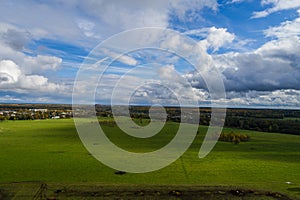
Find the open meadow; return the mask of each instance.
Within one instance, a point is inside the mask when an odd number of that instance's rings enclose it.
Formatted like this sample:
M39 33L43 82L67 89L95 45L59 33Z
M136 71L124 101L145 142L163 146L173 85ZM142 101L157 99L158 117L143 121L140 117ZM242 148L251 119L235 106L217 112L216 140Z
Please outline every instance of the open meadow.
M0 122L0 199L28 195L35 195L42 183L47 183L47 194L53 197L63 195L64 191L69 187L80 189L106 186L114 191L136 187L140 188L142 197L146 190L155 191L164 186L177 188L183 192L189 188L202 187L206 188L206 196L213 193L209 188L218 187L218 195L222 195L222 188L244 188L251 191L267 191L275 197L282 198L276 192L287 195L294 199L300 198L300 136L275 133L266 133L225 128L223 132L228 133L232 132L246 134L251 137L250 141L237 144L219 141L211 153L203 159L198 159L198 153L207 127L199 126L199 133L191 146L183 156L169 166L157 171L141 174L134 174L128 173L121 175L114 174L116 171L102 164L91 156L89 152L85 149L78 136L72 119L55 120L6 121ZM101 125L110 139L119 146L125 149L136 152L148 152L164 146L170 141L176 132L179 124L169 121L160 133L149 139L142 139L132 138L121 132L115 124L104 118L106 122ZM108 200L110 193L106 192ZM257 199L264 199L258 195Z

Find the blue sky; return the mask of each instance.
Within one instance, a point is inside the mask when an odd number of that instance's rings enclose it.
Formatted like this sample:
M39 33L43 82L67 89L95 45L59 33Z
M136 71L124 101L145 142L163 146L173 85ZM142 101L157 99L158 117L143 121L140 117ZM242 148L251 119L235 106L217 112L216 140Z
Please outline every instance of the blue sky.
M132 103L145 104L150 103L175 104L183 96L198 101L200 105L209 105L211 98L202 74L181 56L167 52L175 47L193 52L194 47L185 48L190 45L174 36L166 35L158 37L153 35L151 42L140 40L139 35L132 34L113 47L102 48L100 44L116 34L137 28L156 27L178 31L185 38L191 38L205 54L203 59L209 59L213 68L218 70L227 98L214 99L217 103L225 102L230 107L270 107L300 108L300 0L294 0L158 0L148 1L132 0L88 1L70 0L36 1L32 0L24 1L10 0L12 1L0 1L0 103L72 103L72 94L74 81L79 70L102 59L98 66L98 72L109 66L99 81L98 73L91 73L91 77L80 83L82 90L82 102L90 102L85 97L93 80L96 84L96 103L110 103L112 92L121 80L123 93L117 94L118 103L127 103L122 98L127 91L132 95ZM150 45L156 43L161 49L143 49L123 53L122 48L127 49L130 40ZM163 84L169 85L168 92ZM118 55L118 59L111 60ZM90 54L94 48L94 53Z

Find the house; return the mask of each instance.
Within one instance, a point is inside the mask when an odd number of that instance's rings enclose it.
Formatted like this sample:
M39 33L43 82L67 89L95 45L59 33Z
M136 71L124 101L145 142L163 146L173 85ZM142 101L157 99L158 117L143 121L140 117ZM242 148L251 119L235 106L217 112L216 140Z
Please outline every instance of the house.
M47 109L29 109L30 111L37 112L47 112L49 110Z
M60 116L54 116L50 119L60 119Z

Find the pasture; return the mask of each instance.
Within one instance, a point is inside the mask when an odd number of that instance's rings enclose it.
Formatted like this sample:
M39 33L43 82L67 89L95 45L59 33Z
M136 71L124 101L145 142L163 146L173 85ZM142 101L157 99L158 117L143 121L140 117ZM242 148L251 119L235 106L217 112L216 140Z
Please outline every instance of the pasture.
M141 174L135 174L127 173L123 175L116 175L114 170L102 164L91 156L82 144L78 136L72 119L54 120L12 121L0 122L0 198L2 189L11 194L15 192L9 189L9 185L19 185L14 187L17 191L21 188L29 193L31 187L27 190L25 186L17 184L28 182L32 184L42 182L46 183L53 188L72 186L80 188L102 186L121 188L139 187L143 189L163 186L181 188L198 187L218 187L243 188L262 191L280 192L294 198L300 198L300 136L274 133L266 133L225 128L224 132L228 133L232 131L249 135L251 140L236 145L232 143L219 141L211 153L203 159L198 159L198 153L207 127L199 126L199 133L186 153L179 159L167 167L157 171ZM141 139L133 138L123 133L117 126L112 123L103 124L102 126L110 140L125 149L136 152L147 152L162 147L170 141L176 132L178 124L169 121L160 133L149 139Z

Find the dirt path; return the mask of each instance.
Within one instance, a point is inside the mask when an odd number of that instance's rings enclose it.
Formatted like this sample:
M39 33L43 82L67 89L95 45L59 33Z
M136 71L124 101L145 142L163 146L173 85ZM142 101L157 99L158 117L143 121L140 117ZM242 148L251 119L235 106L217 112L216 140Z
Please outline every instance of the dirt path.
M0 200L13 199L50 199L54 200L59 199L108 199L106 200L115 199L145 199L149 200L156 199L172 199L176 200L180 199L185 200L191 200L195 199L200 200L227 200L239 200L237 199L250 200L291 200L296 198L291 198L283 194L275 192L257 191L247 189L228 187L208 187L186 186L153 186L123 185L115 185L85 184L61 184L29 183L14 183L10 184L0 184Z

